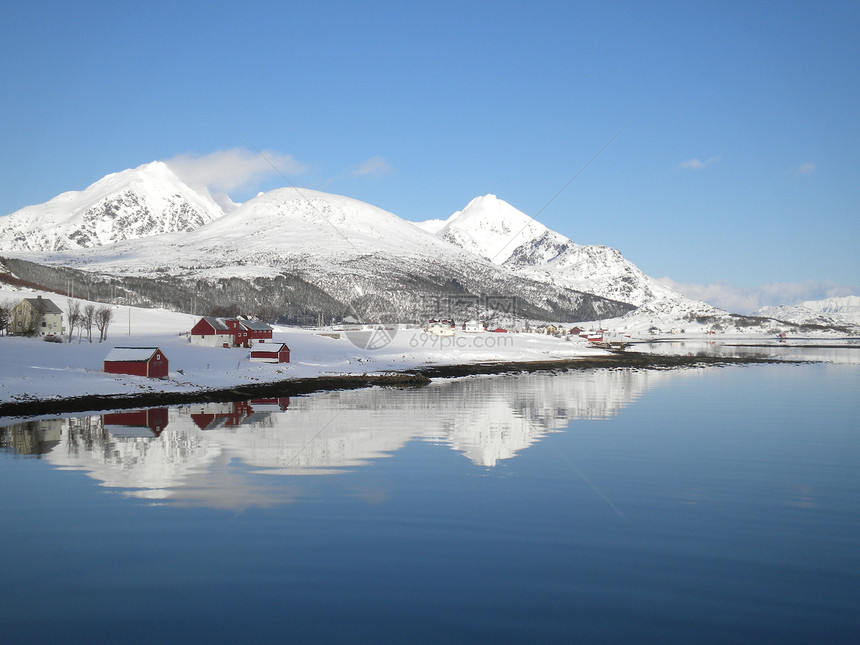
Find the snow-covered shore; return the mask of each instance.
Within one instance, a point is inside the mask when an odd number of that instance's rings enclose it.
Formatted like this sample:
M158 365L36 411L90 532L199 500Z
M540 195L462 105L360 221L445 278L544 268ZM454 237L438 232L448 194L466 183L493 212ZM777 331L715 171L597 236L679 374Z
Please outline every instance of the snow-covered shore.
M287 364L251 363L248 350L203 347L190 344L187 333L200 317L171 311L118 306L106 341L101 343L87 341L86 334L79 342L77 330L71 342L53 343L34 338L0 336L0 403L92 396L130 396L150 392L189 392L224 389L245 385L326 376L404 371L426 366L502 361L506 362L559 360L606 355L605 351L578 339L567 340L536 334L474 333L459 332L453 337L430 336L419 328L398 328L389 342L376 349L365 348L371 333L334 331L330 332L289 327L275 327L272 342L284 342L291 348L291 362ZM157 379L104 373L103 361L111 349L119 346L159 346L169 361L169 379ZM16 301L39 293L24 290L0 289L0 301ZM67 298L48 293L40 293L65 311Z
M272 342L284 342L291 348L290 364L253 363L249 359L249 350L203 347L189 343L188 333L200 316L163 310L116 306L106 342L90 341L84 335L80 340L77 329L71 342L54 343L35 338L0 336L0 405L87 397L128 398L157 393L193 394L305 379L320 379L336 376L388 374L439 366L465 366L490 363L543 364L612 356L609 352L574 336L563 338L531 333L469 333L459 330L451 337L434 336L417 327L399 327L374 337L372 331L275 327ZM114 346L159 347L169 361L169 378L159 379L104 373L103 361ZM648 331L655 321L644 316L640 319L623 318L582 324L591 329L605 328L613 331L607 338L629 342L659 340ZM0 302L18 302L25 297L41 296L52 300L65 312L68 298L50 293L3 286L0 290ZM667 334L671 340L711 339L704 324L689 323L682 336ZM721 339L773 339L772 334L728 329L717 337ZM674 322L668 319L657 321L667 328Z

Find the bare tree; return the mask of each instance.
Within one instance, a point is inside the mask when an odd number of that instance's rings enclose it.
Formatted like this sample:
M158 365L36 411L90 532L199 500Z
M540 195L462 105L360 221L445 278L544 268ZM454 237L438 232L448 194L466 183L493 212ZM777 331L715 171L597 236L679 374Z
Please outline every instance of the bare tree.
M0 303L0 333L5 333L11 323L12 311L15 305L14 301L7 300Z
M81 307L79 301L68 299L67 302L67 319L69 327L69 342L71 342L74 330L77 327L81 324Z
M107 339L107 332L109 325L113 318L113 309L109 306L106 305L98 308L95 312L95 324L100 333L99 343Z
M92 303L87 303L83 309L81 323L82 321L82 329L86 330L88 337L88 341L92 344L92 328L95 320L96 306Z

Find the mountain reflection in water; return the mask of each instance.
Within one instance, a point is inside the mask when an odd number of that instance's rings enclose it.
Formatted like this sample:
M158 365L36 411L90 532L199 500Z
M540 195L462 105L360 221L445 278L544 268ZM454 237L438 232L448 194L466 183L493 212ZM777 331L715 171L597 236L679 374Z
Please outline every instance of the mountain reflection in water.
M493 467L576 419L601 419L614 415L648 389L667 380L695 374L697 370L645 371L621 369L472 378L435 382L420 389L378 388L320 393L305 397L257 400L116 412L102 415L29 421L1 428L2 443L20 454L37 455L60 469L83 470L105 486L124 490L129 495L148 499L230 507L252 497L261 484L252 475L331 475L393 454L414 439L448 446L481 467Z

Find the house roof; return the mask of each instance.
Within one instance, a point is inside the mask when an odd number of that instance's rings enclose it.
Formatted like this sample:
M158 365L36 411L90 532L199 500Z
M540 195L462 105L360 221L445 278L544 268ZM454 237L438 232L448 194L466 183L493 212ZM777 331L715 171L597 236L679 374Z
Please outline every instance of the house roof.
M289 347L284 343L271 343L267 342L256 345L252 350L252 353L257 352L278 353L285 349L289 352Z
M242 318L205 316L201 319L205 321L217 332L226 332L230 331L229 327L227 323L231 321L236 323L248 330L261 331L271 331L272 327L264 322L256 320L250 320Z
M35 311L41 306L42 308L42 313L49 314L62 314L61 310L52 300L38 297L36 298L25 298L24 300L32 306Z
M157 347L116 347L110 351L104 360L107 362L148 362L155 352L161 350Z
M266 323L261 321L255 321L244 319L240 319L240 324L246 328L250 330L261 331L268 331L272 330L272 327Z
M228 331L228 327L224 321L226 319L209 316L204 316L203 318L214 330L219 331Z

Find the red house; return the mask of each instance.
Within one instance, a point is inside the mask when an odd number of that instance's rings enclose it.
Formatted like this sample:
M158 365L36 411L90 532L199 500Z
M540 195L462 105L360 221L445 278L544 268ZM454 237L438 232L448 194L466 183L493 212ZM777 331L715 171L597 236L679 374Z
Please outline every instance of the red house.
M237 319L242 330L246 335L245 337L253 344L254 341L263 341L272 339L272 327L266 323L258 320L252 320L241 316Z
M168 374L168 359L158 347L115 347L104 360L104 372L109 373L137 375L155 378L166 378Z
M255 362L282 363L290 363L290 349L285 343L265 343L256 346L250 353L250 361Z
M251 320L242 317L228 318L205 316L192 327L190 334L190 341L194 344L217 347L250 347L256 341L272 339L272 328L264 322Z

